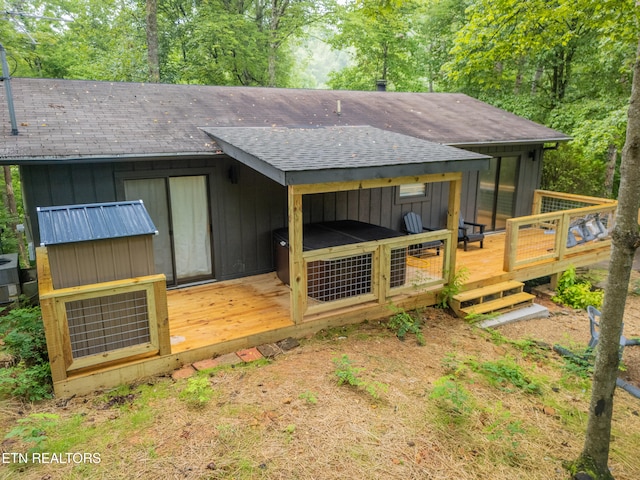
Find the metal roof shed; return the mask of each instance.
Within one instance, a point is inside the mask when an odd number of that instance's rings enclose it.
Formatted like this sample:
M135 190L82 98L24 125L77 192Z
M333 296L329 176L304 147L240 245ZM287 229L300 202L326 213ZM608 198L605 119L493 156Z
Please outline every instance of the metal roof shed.
M41 231L41 245L48 247L53 285L56 289L151 275L155 273L152 238L157 231L141 200L133 201L47 207L36 208Z
M46 249L49 260L51 280L54 289L88 286L87 293L94 289L110 293L103 295L93 295L63 302L69 335L68 340L71 358L82 367L82 358L95 358L100 355L106 358L115 351L126 351L142 348L145 353L153 342L154 334L150 326L149 303L145 289L115 290L104 290L104 283L119 280L130 280L151 275L155 273L152 237L157 231L142 202L135 201L37 208L38 218L41 226L42 244Z

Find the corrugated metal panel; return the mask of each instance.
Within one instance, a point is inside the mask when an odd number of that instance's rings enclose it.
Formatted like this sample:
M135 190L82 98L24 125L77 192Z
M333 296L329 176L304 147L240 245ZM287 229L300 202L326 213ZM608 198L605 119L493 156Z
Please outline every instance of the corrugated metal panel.
M41 245L53 245L142 235L155 234L157 231L141 200L133 201L45 207L38 207L37 211L40 230Z

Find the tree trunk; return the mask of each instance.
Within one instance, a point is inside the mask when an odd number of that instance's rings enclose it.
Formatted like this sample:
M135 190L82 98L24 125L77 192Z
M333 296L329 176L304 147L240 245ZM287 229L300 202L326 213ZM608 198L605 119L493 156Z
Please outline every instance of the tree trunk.
M157 18L157 0L146 0L146 31L148 52L149 82L154 83L160 82L158 45Z
M6 191L6 205L10 218L10 226L16 237L18 245L18 251L21 262L18 262L22 265L29 265L29 262L24 242L23 234L17 230L17 224L18 214L12 182L11 166L4 166L3 169Z
M269 24L269 31L270 39L268 55L268 86L275 87L277 82L276 76L277 60L277 55L280 44L279 37L280 22L285 13L288 6L288 0L283 1L275 0L271 0L271 16Z
M612 251L602 313L600 339L597 349L588 422L583 451L573 466L572 473L582 472L597 480L613 478L608 468L613 400L619 361L619 339L621 334L623 317L633 259L636 250L640 245L640 237L637 216L640 205L640 43L639 41L634 71L633 84L628 113L627 136L622 154L621 177L615 226L612 236Z
M604 189L604 194L609 198L613 198L613 189L615 173L615 169L617 162L617 156L618 150L615 144L610 144L607 149L607 164L605 180Z
M531 95L535 96L537 94L537 90L540 82L542 78L544 70L542 66L539 66L536 70L533 81L532 80L531 91Z

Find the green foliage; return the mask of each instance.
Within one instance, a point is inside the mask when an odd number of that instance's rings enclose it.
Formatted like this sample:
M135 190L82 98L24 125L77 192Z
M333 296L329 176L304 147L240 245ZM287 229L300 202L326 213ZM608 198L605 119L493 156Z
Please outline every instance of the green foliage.
M388 385L381 382L365 380L360 375L364 369L353 366L353 362L345 353L339 358L334 358L333 362L336 367L335 374L338 379L338 385L348 385L365 391L372 397L377 400L380 398L381 394L388 390Z
M422 49L419 42L419 37L414 34L416 15L420 10L422 3L414 0L399 2L389 2L382 0L363 0L358 2L347 3L337 8L336 23L337 32L329 40L332 48L353 51L353 65L331 74L329 84L334 89L374 90L378 79L387 80L387 89L401 91L419 91L425 89L421 59Z
M574 144L560 146L558 150L545 152L543 168L543 174L541 188L547 190L594 196L600 196L604 194L603 187L606 165L602 160L587 158L583 149Z
M191 408L203 408L210 402L213 397L214 393L208 376L202 375L198 375L187 379L187 386L179 393L179 398L187 403Z
M422 333L422 321L419 314L417 313L413 315L398 307L391 305L390 308L396 313L388 320L387 327L392 330L395 331L396 335L400 340L404 341L408 333L415 334L417 343L423 347L426 343L424 336Z
M31 401L35 401L51 397L52 389L52 383L43 324L39 307L29 307L11 310L6 316L0 318L0 333L5 344L6 351L16 359L17 365L0 370L0 395L13 396Z
M595 351L589 348L576 351L568 349L573 355L563 355L562 358L564 363L563 368L564 372L582 379L587 379L592 378L595 361Z
M31 366L48 362L48 356L44 328L39 307L28 307L12 310L4 316L0 318L0 335L2 335L5 345L9 353L16 357L19 361L23 361L27 366Z
M294 67L290 52L291 40L301 34L304 26L316 21L321 13L326 14L324 3L307 0L293 0L285 2L258 1L246 2L214 0L205 2L176 1L159 3L157 13L161 81L171 83L200 83L230 85L271 85L288 86ZM41 18L10 16L0 24L0 36L15 65L12 75L57 78L77 78L118 81L147 81L149 77L146 30L146 3L118 0L35 0L20 4L20 10L27 15L51 17Z
M492 386L496 386L500 389L507 392L511 391L509 385L527 393L541 393L541 388L540 384L530 378L519 365L517 365L513 358L506 357L496 361L479 362L475 357L469 357L462 360L457 358L455 354L448 354L442 361L443 366L451 378L456 378L464 376L469 371L474 372L483 376Z
M587 306L591 305L597 308L601 307L604 297L604 291L600 290L592 290L592 286L590 282L586 281L580 281L577 277L575 268L571 267L562 274L558 282L557 293L552 299L554 302L563 304L575 308L586 309Z
M511 391L506 385L510 385L526 393L541 393L541 389L540 385L532 380L523 372L522 368L515 363L513 359L509 357L492 362L484 362L472 365L472 369L483 375L488 380L491 385L497 386L502 390L507 391Z
M300 394L298 398L305 401L307 403L311 405L316 405L318 402L318 398L316 394L312 391L308 390Z
M475 324L496 318L500 315L498 312L492 312L488 313L473 313L468 315L464 317L464 320L471 324Z
M448 413L454 421L462 418L469 414L473 408L471 395L452 374L438 378L435 382L429 398L436 401L439 407Z
M28 367L22 361L13 367L8 367L0 370L0 396L11 396L29 401L39 401L45 399L52 398L52 384L50 367L48 363L35 365Z
M45 413L34 413L24 418L18 419L18 426L15 427L5 435L4 439L18 438L26 443L34 444L29 451L32 452L41 450L45 441L47 440L47 431L56 428L59 420L59 416L55 414Z
M449 307L452 298L460 292L462 287L469 276L469 272L466 267L462 267L450 278L448 283L441 289L438 295L438 301L436 307L445 309Z
M489 335L492 342L497 345L501 345L506 344L510 345L522 353L523 358L528 358L537 361L541 361L547 358L547 354L550 350L550 346L542 342L531 339L522 339L512 340L508 338L495 329L486 329L485 332Z

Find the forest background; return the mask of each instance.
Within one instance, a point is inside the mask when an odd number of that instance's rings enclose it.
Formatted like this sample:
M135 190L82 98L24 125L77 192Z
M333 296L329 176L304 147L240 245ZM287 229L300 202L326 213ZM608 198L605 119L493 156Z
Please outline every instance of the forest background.
M639 6L629 0L411 0L0 0L0 42L6 49L11 76L139 82L374 90L377 80L385 80L388 91L461 92L571 135L575 141L546 151L542 189L616 198L620 155L625 139L626 121L637 42ZM13 243L11 228L5 228L1 237L3 250L10 251ZM2 226L19 220L5 207L0 213ZM19 197L19 184L14 171L14 187Z

